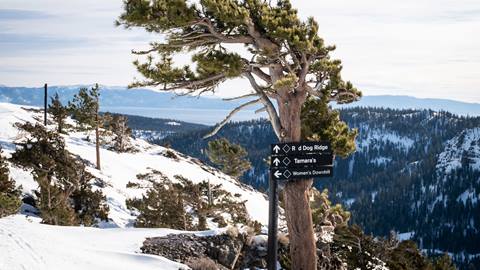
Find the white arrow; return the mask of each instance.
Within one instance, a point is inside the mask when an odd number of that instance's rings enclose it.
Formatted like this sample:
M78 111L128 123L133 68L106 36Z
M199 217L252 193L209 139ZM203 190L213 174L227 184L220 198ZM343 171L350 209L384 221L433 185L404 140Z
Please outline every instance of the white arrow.
M277 155L280 150L280 147L277 145L276 144L273 148L273 150L274 150Z
M274 165L277 166L279 165L280 161L278 158L275 158L273 162Z
M281 173L277 170L278 171L275 171L274 175L277 179L278 178L283 174Z

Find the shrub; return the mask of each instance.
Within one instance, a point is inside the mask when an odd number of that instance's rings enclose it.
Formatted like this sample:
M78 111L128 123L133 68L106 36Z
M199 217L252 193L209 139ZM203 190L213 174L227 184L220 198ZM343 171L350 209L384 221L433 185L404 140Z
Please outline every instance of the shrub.
M16 188L14 181L9 178L9 170L5 159L2 155L2 150L0 147L0 218L16 213L19 209L21 205L21 202L19 198L20 190Z
M55 225L94 225L98 219L107 220L108 208L104 202L105 198L100 191L92 192L91 181L95 178L86 171L83 162L72 156L65 148L65 144L62 137L58 133L46 130L42 125L29 123L21 124L17 123L17 127L28 134L25 140L17 143L17 150L12 156L12 161L20 166L33 169L34 180L38 183L39 188L36 192L37 198L37 204L43 223Z

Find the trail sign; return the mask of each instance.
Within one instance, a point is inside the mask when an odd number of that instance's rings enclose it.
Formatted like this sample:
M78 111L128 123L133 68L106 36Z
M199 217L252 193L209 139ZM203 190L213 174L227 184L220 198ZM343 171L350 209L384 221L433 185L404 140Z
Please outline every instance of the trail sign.
M322 167L312 168L308 167L302 168L282 168L271 170L272 177L276 180L283 180L302 179L306 179L316 177L329 177L333 176L333 166L320 166Z
M329 177L333 175L333 156L330 143L327 141L320 141L318 142L279 143L271 145L271 152L270 171L272 179L277 180L282 180L305 179L315 177Z
M271 158L271 169L278 168L284 168L303 167L310 166L317 167L322 166L333 165L333 154L306 154L302 155L297 155L279 156L275 156Z
M306 179L317 177L329 177L333 175L333 155L330 142L324 141L318 142L281 143L271 144L271 153L269 185L269 214L267 266L269 270L276 269L277 259L278 203L278 180L283 180Z
M285 155L313 154L315 153L320 154L332 154L330 143L326 141L321 141L319 142L311 142L289 143L280 143L271 145L271 152L272 156Z

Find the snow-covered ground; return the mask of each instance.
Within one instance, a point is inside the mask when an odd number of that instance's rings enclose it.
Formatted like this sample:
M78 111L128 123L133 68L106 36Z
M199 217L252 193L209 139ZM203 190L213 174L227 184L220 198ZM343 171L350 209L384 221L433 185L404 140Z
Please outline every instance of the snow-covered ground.
M130 228L135 218L134 213L127 209L125 202L126 198L139 197L145 191L126 187L128 182L139 181L136 175L158 170L173 181L175 175L180 175L195 183L207 180L213 185L221 184L223 189L233 194L240 194L239 201L245 201L247 210L252 220L256 220L265 225L268 223L268 202L264 194L239 183L230 177L191 158L166 148L148 143L140 139L131 140L138 153L118 153L105 149L101 149L102 171L95 169L95 145L85 140L86 133L70 133L65 139L67 150L87 161L87 170L106 184L102 191L106 196L110 210L109 214L110 222L101 224L102 228L68 227L52 226L40 224L37 218L16 215L0 219L0 270L31 269L176 269L182 266L160 257L140 254L140 247L146 237L165 235L172 231L168 229L146 229ZM41 113L26 109L22 106L5 103L0 103L0 143L4 151L4 155L9 156L15 149L14 141L19 139L23 136L13 125L17 122L41 120ZM24 193L32 194L37 187L30 172L10 165L10 175L23 189ZM173 152L177 158L166 155L167 150Z
M115 270L132 269L139 270L162 269L168 270L189 269L184 265L171 261L162 257L143 254L140 253L140 248L146 237L163 236L177 231L166 229L111 228L113 229L105 229L81 227L67 227L39 224L40 219L21 215L15 215L0 219L0 270L53 270L57 269L80 270L88 269Z

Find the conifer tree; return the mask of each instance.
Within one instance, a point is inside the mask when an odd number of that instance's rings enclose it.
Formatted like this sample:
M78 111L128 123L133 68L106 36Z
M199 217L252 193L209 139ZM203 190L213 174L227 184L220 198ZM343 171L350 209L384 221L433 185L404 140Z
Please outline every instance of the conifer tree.
M5 159L2 155L2 150L0 146L0 218L16 213L20 207L21 203L20 199L18 197L20 194L20 190L16 188L14 181L9 178L9 170Z
M68 109L64 106L62 104L59 96L57 92L53 98L51 98L51 103L49 106L48 111L52 116L54 120L57 124L57 131L58 133L62 133L66 130L64 130L65 126L65 121L69 114Z
M324 103L332 102L345 103L357 100L362 95L352 84L343 80L340 74L342 67L340 61L331 58L330 54L336 47L327 45L318 34L318 25L312 17L303 22L288 0L267 1L263 0L225 0L192 2L183 0L158 0L154 1L136 0L124 0L124 10L117 23L127 28L140 27L152 33L164 34L161 39L166 42L153 42L148 50L134 52L140 55L147 55L146 62L134 61L138 70L146 80L136 81L130 86L153 86L166 91L182 90L184 94L200 94L215 90L221 83L233 78L242 77L248 80L253 91L233 99L252 98L236 108L205 137L213 136L228 122L235 113L247 107L260 103L268 115L273 128L280 142L297 142L303 139L301 109L308 98L318 98ZM292 269L312 270L316 268L316 251L312 220L308 195L313 179L288 182L284 190L286 215L291 244ZM175 66L173 56L177 53L192 52L192 65ZM245 45L245 53L251 53L248 57L235 52L227 44Z
M239 145L230 143L227 139L221 137L221 139L210 141L208 144L207 154L211 162L219 166L222 172L235 178L237 178L244 174L244 172L250 169L251 165L249 161L245 159L247 155L247 153L245 149Z
M98 84L94 84L96 85L90 89L85 88L81 88L79 92L75 94L72 102L69 102L69 107L74 119L77 120L79 125L82 130L90 130L95 129L96 147L96 155L97 169L100 170L101 169L100 156L100 137L99 130L100 126L99 105L100 90Z
M190 218L187 218L187 214L185 211L182 193L178 191L178 188L170 183L162 181L163 182L154 183L152 188L148 190L142 199L133 199L127 200L127 207L137 209L140 213L136 220L135 225L136 227L149 228L167 228L187 230L190 225Z
M131 135L131 130L128 126L126 117L121 115L115 115L112 120L111 129L115 135L113 147L115 151L120 152L124 152L128 151L129 144L129 140Z
M104 203L105 197L100 192L92 192L90 182L94 177L85 170L85 165L72 156L65 148L65 143L63 139L58 133L46 130L43 125L27 123L16 123L17 128L28 134L25 139L16 143L18 147L12 155L12 161L20 166L33 169L33 176L39 187L37 193L37 205L44 223L55 225L74 225L81 224L89 226L94 224L97 219L107 220L108 207Z

